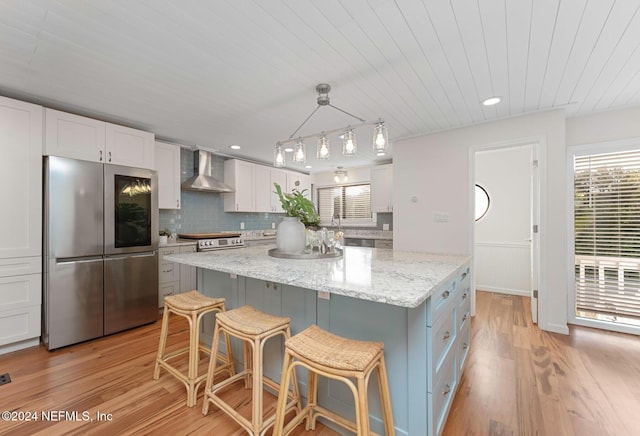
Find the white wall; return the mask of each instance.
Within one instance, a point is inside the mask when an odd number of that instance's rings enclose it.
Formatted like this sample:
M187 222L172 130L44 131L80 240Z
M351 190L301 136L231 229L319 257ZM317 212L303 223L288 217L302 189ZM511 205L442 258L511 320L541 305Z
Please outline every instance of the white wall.
M567 146L597 143L633 138L640 138L640 107L634 107L620 110L604 112L592 115L567 119L566 126L566 140Z
M473 203L470 197L474 183L473 154L477 151L507 145L522 145L539 142L539 170L541 179L540 208L540 243L539 326L546 330L567 333L567 255L566 230L567 226L566 193L566 171L565 118L563 109L544 112L482 124L394 142L394 248L400 250L468 254L473 252ZM435 214L448 214L449 222L435 222ZM418 202L411 201L414 195Z
M475 183L480 184L488 193L490 200L488 212L475 224L475 237L474 262L476 278L476 289L519 295L529 295L531 287L531 190L532 146L527 145L479 152L475 154Z

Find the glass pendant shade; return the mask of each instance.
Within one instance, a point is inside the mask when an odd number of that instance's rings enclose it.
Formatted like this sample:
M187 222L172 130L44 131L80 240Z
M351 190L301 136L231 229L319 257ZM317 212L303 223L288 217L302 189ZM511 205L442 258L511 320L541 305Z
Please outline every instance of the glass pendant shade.
M343 155L347 156L351 155L355 155L357 150L357 144L355 135L353 130L349 129L344 133L343 140Z
M284 167L285 165L285 154L280 144L277 144L274 153L274 166L277 167Z
M295 145L294 150L293 161L296 162L300 163L304 163L306 160L305 146L303 141L300 141Z
M324 135L319 138L317 146L317 156L316 154L317 159L329 159L330 155L329 141Z
M376 126L374 130L373 139L373 150L379 155L386 153L387 148L388 144L388 135L387 128L385 127L383 122L379 122Z

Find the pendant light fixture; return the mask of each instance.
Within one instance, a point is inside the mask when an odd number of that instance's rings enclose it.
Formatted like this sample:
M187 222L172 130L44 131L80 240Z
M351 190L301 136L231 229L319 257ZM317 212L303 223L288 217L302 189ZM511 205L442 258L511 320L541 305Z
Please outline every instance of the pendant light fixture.
M377 156L381 156L385 155L387 151L388 139L388 133L383 121L379 120L376 125L374 130L373 141L373 149Z
M349 125L346 132L343 135L343 155L346 156L355 155L357 150L357 144L355 135L353 131Z
M316 156L317 159L329 159L331 154L329 143L327 136L336 133L343 133L343 155L348 156L355 155L357 151L357 144L354 129L356 128L375 125L373 148L377 155L385 155L388 143L388 137L387 130L382 119L375 122L369 122L338 107L331 104L328 94L331 89L330 84L322 83L317 85L315 89L318 93L317 102L317 106L294 132L285 140L277 142L274 154L274 166L280 167L285 166L285 160L282 146L291 143L296 142L294 149L293 161L297 163L304 163L306 160L306 154L303 140L311 138L319 138L317 145ZM345 127L293 139L298 132L318 110L322 106L329 106L361 122L360 124Z
M304 141L300 140L296 143L294 150L293 161L295 162L302 163L306 162L306 157Z
M341 165L334 173L334 182L337 183L347 183L348 181L348 176L347 171L342 169Z
M329 159L330 155L330 151L329 142L327 138L324 134L324 131L321 136L318 140L317 149L317 153L316 155L317 159L322 159L324 160Z
M285 155L285 154L280 143L279 142L276 146L274 153L274 166L277 167L284 167L286 162Z

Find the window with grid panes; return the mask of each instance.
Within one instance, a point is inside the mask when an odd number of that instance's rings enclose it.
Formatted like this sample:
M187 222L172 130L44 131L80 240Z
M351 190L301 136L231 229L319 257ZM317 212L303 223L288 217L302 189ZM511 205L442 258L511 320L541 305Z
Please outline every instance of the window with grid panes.
M640 150L613 153L595 154L574 157L575 300L576 317L640 327Z
M318 188L317 209L320 216L320 221L322 225L329 225L333 222L336 226L339 220L341 225L360 225L375 224L375 215L371 211L370 183L360 184L343 185L320 188Z

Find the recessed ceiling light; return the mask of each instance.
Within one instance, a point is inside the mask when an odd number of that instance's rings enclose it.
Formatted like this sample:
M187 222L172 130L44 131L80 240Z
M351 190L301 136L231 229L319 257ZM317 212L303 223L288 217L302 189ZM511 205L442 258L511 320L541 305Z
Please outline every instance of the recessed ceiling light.
M292 152L295 150L291 147L288 147L283 149L285 150L283 151L288 152Z
M310 165L306 165L305 167L306 169L310 169L313 167Z
M483 105L488 106L494 105L500 102L501 100L501 98L496 96L497 97L493 97L485 99L482 103Z
M232 144L234 145L230 145L229 148L234 150L238 150L242 147L236 144Z
M384 156L387 154L383 151L379 151L381 152L377 152L376 155L379 156Z

